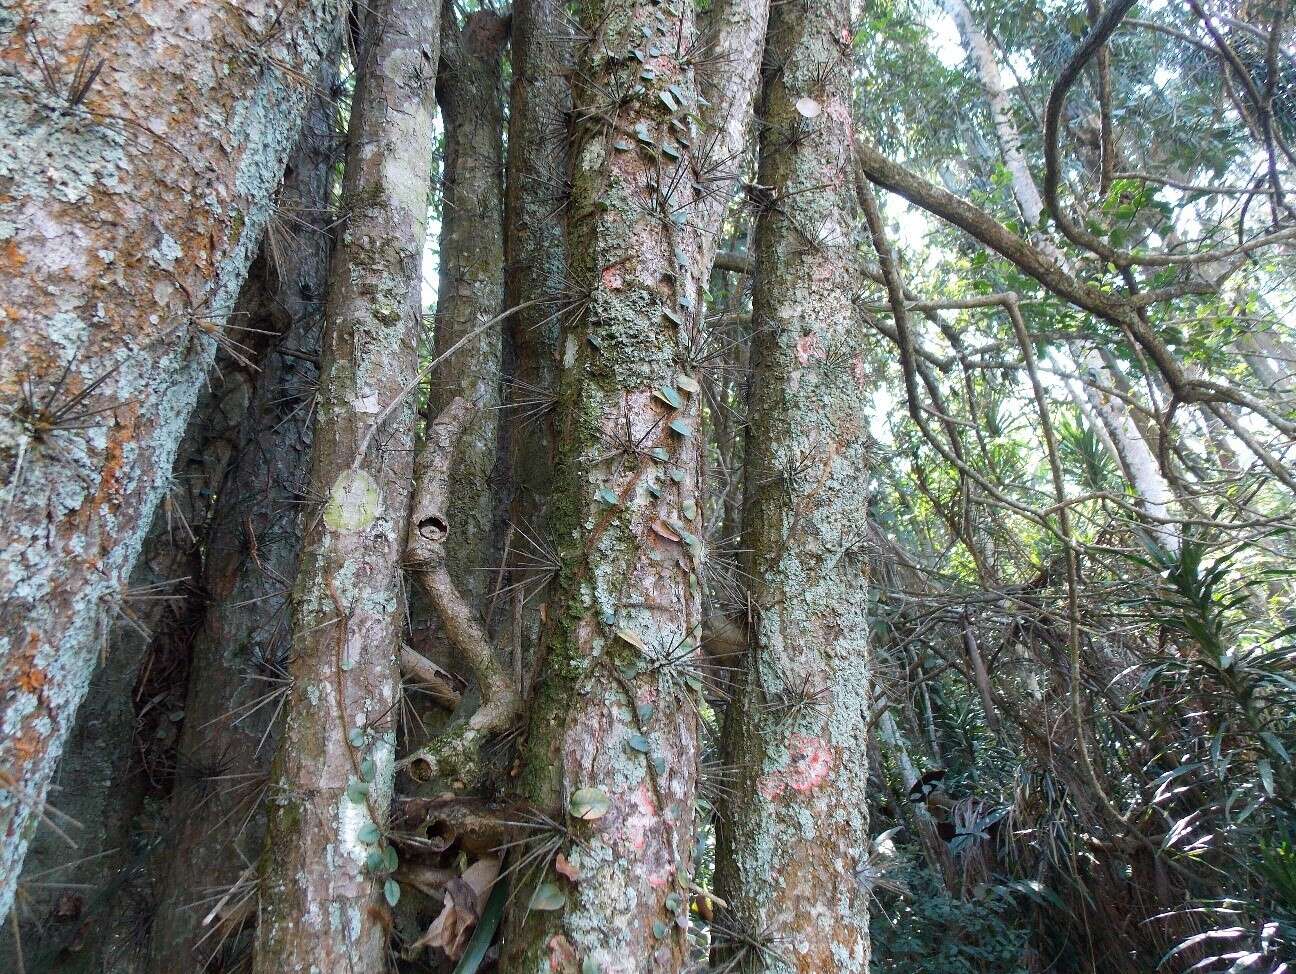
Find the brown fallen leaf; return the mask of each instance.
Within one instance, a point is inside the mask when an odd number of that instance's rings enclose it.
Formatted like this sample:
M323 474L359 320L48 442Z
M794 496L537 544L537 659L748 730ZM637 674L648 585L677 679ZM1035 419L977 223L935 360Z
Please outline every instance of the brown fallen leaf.
M677 543L682 542L682 537L660 518L653 522L650 526L653 531L660 536L670 541Z
M490 889L499 873L501 860L497 857L483 857L471 865L462 875L450 880L445 886L442 911L428 928L424 936L413 944L413 948L441 948L451 960L458 960L462 955L473 930L485 907Z

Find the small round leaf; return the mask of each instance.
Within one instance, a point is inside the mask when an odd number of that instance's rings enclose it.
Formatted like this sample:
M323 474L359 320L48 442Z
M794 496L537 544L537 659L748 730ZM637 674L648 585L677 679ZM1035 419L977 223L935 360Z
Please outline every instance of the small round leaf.
M553 911L562 909L566 904L566 897L556 884L546 882L539 885L534 893L530 903L530 910Z
M605 792L597 788L582 788L572 794L569 804L569 810L574 817L586 821L592 821L602 818L610 810L611 801Z

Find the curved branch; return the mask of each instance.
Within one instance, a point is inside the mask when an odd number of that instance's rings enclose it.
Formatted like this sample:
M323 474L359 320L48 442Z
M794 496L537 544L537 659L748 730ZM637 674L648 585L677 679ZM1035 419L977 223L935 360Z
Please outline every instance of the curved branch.
M486 631L472 607L456 588L447 568L445 543L451 529L447 517L450 472L456 445L475 414L476 406L459 397L450 402L429 428L426 442L416 462L414 499L406 548L407 564L437 612L448 640L462 655L475 674L483 702L466 722L399 762L399 768L421 768L421 776L439 776L468 786L480 779L480 746L487 738L508 729L521 711L521 698L507 667L501 663Z
M1125 257L1096 236L1075 225L1059 206L1057 194L1060 178L1059 151L1059 128L1062 109L1068 93L1089 61L1095 57L1126 14L1135 4L1136 0L1116 0L1096 20L1093 27L1061 72L1050 92L1045 111L1045 174L1043 192L1046 205L1063 234L1075 244L1089 250L1118 265L1128 264Z

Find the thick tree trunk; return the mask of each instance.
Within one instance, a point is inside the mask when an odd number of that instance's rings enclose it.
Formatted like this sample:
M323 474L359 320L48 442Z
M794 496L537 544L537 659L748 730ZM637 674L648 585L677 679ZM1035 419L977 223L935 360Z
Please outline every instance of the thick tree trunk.
M539 886L520 889L501 964L507 972L548 972L552 957L576 956L587 971L616 972L680 971L684 965L698 747L693 679L701 616L698 562L702 555L697 382L685 348L701 314L702 253L691 147L699 137L688 118L697 108L692 69L673 55L691 49L695 36L690 4L675 8L638 0L628 4L591 3L582 13L582 28L590 33L575 74L572 195L567 210L572 280L588 295L562 346L562 390L550 535L559 541L562 565L551 625L542 637L542 670L533 701L521 789L546 815L570 822L575 840L562 851L580 878L573 881L545 869Z
M148 894L147 856L132 848L132 826L146 796L148 781L140 759L137 684L146 661L183 655L195 612L201 611L198 587L202 548L208 536L212 503L238 442L238 427L252 394L253 369L221 357L182 441L166 495L155 516L130 580L131 596L121 606L105 654L79 710L51 786L52 803L74 823L52 813L31 842L17 889L18 942L9 924L0 933L0 969L19 969L19 943L26 974L48 971L97 971L110 956L116 970L133 969L136 958L130 931ZM248 303L242 295L233 315L240 319Z
M309 79L340 24L337 0L311 0L298 5L144 2L107 16L81 0L52 0L37 18L17 22L13 8L1 12L0 143L9 148L0 170L6 184L0 215L5 340L0 354L0 460L3 464L0 579L0 915L7 914L32 827L105 638L110 605L121 596L215 349L211 332L224 324L270 211L270 197L297 136Z
M449 497L448 566L452 579L477 612L482 611L492 578L485 560L493 550L494 485L501 386L502 329L494 325L471 337L483 324L499 316L504 301L503 188L503 108L501 84L501 52L508 35L508 19L486 9L468 15L462 27L454 23L453 7L443 10L441 62L436 93L442 110L445 145L443 205L435 347L438 356L467 339L466 343L439 365L431 381L428 415L437 416L454 398L461 397L478 407L472 424L459 441Z
M312 506L293 598L294 652L285 726L272 773L254 970L258 972L368 972L383 969L387 937L386 912L374 899L380 887L395 896L381 837L393 781L398 654L405 608L400 570L406 535L413 463L417 346L421 314L421 270L433 136L435 74L438 60L440 6L411 0L392 0L361 7L359 80L353 104L343 199L347 219L331 272L311 466L311 485L323 507Z
M218 956L235 957L249 945L238 934L245 921L255 917L255 875L249 870L259 857L263 835L263 803L278 717L287 694L292 641L288 601L300 550L303 522L300 492L307 476L320 343L329 261L330 174L339 154L335 106L328 94L336 74L335 61L319 72L321 93L314 98L299 147L291 158L277 206L280 215L266 239L268 273L259 308L249 309L249 326L275 333L276 347L265 358L252 403L239 434L237 459L220 493L202 578L209 605L192 647L184 725L178 747L180 767L166 830L166 850L157 889L149 969L157 974L201 967ZM219 910L212 911L229 890L235 891Z
M744 547L750 550L752 615L750 665L728 710L725 761L739 767L728 821L717 856L718 893L730 904L718 919L716 936L726 956L759 969L778 972L866 972L868 967L867 893L855 876L869 845L867 803L870 680L867 566L859 545L868 510L867 396L851 297L858 270L857 241L849 199L852 159L849 10L839 0L813 0L805 4L774 4L770 16L758 184L769 188L771 203L760 213L756 243L753 369L751 386Z

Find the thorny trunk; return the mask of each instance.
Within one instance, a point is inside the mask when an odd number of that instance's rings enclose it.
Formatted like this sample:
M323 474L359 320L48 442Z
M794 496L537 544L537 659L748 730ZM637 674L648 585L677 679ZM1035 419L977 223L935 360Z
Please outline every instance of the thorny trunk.
M749 965L777 972L866 972L869 954L866 877L856 878L867 854L867 746L870 691L867 574L862 543L868 509L867 374L858 347L852 295L858 243L849 200L852 146L849 9L835 0L812 0L806 5L776 4L771 8L758 182L771 194L759 217L744 525L751 577L751 662L726 716L726 760L738 764L734 792L717 857L718 892L729 904L716 929L723 951Z
M439 293L436 320L435 350L438 357L467 338L466 344L439 365L431 385L427 414L436 417L453 398L462 397L478 407L473 423L460 440L450 493L448 556L450 576L477 612L483 611L491 577L482 561L490 553L494 512L494 474L501 389L501 328L494 324L470 338L483 324L497 317L503 308L503 176L501 52L508 35L508 19L487 10L468 14L462 27L454 23L453 5L442 12L442 47L437 89L445 134L445 150Z
M439 40L439 4L393 0L359 8L359 73L353 104L343 197L346 221L331 271L311 465L311 488L323 510L312 504L293 599L293 657L285 724L271 779L254 971L263 972L378 970L386 948L386 913L374 900L382 881L386 845L379 841L393 785L397 660L404 615L401 571L413 469L414 383L421 314L420 290Z
M521 599L520 637L523 657L529 665L541 625L540 594L554 570L545 525L553 464L560 334L563 305L570 299L570 280L562 212L568 201L567 114L570 109L570 44L562 36L565 5L561 0L519 0L514 4L510 47L512 72L505 207L505 280L508 306L519 308L508 319L508 336L514 364L506 402L513 493L508 514L519 535L511 562L510 584L522 583L515 597Z
M561 822L575 799L574 841L562 850L581 877L571 884L546 870L544 895L561 894L560 909L530 912L507 933L501 969L514 972L548 972L551 956L578 955L585 967L603 972L678 971L684 966L698 740L691 681L700 620L701 503L697 389L685 347L701 316L701 238L691 219L696 212L690 112L697 110L690 56L695 39L691 8L637 3L592 3L582 11L582 27L591 35L578 62L574 92L572 195L567 209L572 280L589 295L565 337L551 534L560 546L561 567L551 625L542 637L542 670L532 702L521 789L528 799ZM514 901L521 917L531 904L533 887L523 887Z
M706 64L698 69L698 91L709 104L702 105L703 132L697 155L704 170L701 194L692 221L703 231L703 271L709 276L722 234L724 220L737 185L748 164L753 104L758 90L753 76L762 61L770 6L769 0L717 0L707 11L699 36L708 46Z
M269 275L259 308L249 308L248 326L275 334L275 347L266 355L238 442L238 453L220 493L202 578L208 605L192 648L176 785L165 827L167 852L156 894L158 911L153 923L150 969L158 974L238 955L247 944L235 935L255 911L255 875L251 870L259 856L263 831L262 806L278 717L287 692L292 639L287 601L298 562L303 524L301 494L308 466L329 251L330 172L339 155L334 106L328 94L337 72L333 62L319 72L321 92L313 99L300 145L291 159L264 247Z
M126 584L214 351L218 333L240 287L270 210L270 197L298 131L309 78L340 24L336 0L312 0L301 5L144 2L106 15L80 0L51 0L38 19L16 23L13 8L0 11L5 71L0 73L0 144L10 147L0 164L6 188L0 207L0 255L6 279L5 342L0 349L0 394L11 406L0 412L0 459L4 460L3 517L0 521L0 693L0 916L7 915L33 824L101 649L103 620ZM86 92L76 81L75 65L85 47L104 66Z
M17 943L8 924L0 935L9 968L18 969L19 951L27 974L57 970L94 970L110 956L121 970L134 962L136 919L148 913L151 844L133 848L132 826L148 792L148 768L141 766L141 745L153 754L170 751L174 726L169 718L179 700L139 700L141 670L155 666L162 670L184 654L199 602L200 551L209 535L211 506L228 461L237 448L238 427L252 394L253 370L221 356L182 441L171 478L130 579L131 596L121 608L102 659L80 708L50 789L60 814L51 812L31 843L17 888ZM246 303L242 296L233 315L237 321ZM149 711L158 719L141 722L142 711Z

